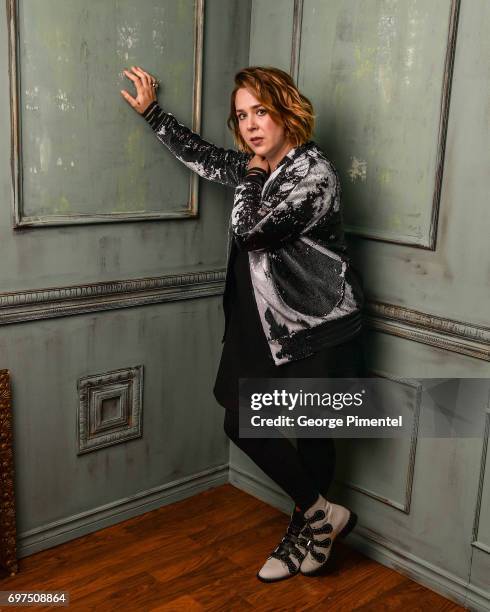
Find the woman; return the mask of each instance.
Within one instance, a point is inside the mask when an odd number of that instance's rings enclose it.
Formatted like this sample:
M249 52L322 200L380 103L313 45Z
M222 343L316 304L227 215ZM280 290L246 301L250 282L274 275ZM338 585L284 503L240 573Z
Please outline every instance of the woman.
M312 104L297 89L289 74L273 67L249 67L236 74L228 123L240 151L222 149L206 142L159 107L156 95L157 81L140 67L123 72L136 86L136 99L122 89L124 99L149 122L159 140L185 165L203 177L235 188L231 225L232 238L229 253L224 298L225 324L224 345L214 390L216 399L226 408L224 428L230 439L293 498L296 505L285 535L257 574L260 581L271 582L291 577L298 573L309 576L319 573L327 567L334 538L347 535L358 518L346 508L328 501L326 495L334 475L335 449L332 438L297 438L297 449L285 438L240 438L238 432L238 378L323 377L362 377L364 373L361 312L364 302L361 281L350 263L344 239L338 174L319 147L311 139L314 121Z

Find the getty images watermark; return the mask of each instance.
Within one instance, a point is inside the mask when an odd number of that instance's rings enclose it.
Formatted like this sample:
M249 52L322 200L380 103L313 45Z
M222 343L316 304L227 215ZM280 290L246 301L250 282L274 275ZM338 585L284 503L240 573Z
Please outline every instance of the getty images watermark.
M482 437L489 422L490 392L490 379L472 378L428 378L416 379L375 377L371 378L299 378L239 379L239 437L277 437L290 435L296 437L345 437L350 438L371 437L375 438L423 436L430 437Z

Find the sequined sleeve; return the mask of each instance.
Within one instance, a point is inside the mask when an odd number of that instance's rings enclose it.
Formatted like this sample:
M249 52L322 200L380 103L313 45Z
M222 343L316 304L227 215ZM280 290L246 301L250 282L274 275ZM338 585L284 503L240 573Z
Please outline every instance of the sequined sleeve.
M285 242L294 240L310 229L321 219L333 212L339 192L338 180L335 170L328 163L305 156L303 163L297 165L295 175L283 180L271 196L263 199L261 186L245 177L236 188L232 216L232 230L239 248L250 251L277 248Z
M152 102L144 112L143 116L150 125L158 138L173 154L180 161L203 178L233 187L237 185L245 174L248 162L253 155L231 149L225 149L214 145L202 139L199 135L177 121L171 113L164 112L156 102Z

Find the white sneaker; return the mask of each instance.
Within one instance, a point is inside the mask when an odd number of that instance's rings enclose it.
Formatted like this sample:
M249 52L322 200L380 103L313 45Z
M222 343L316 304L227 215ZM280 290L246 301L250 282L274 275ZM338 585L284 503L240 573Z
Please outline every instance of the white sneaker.
M303 575L312 576L319 574L325 569L328 561L331 557L332 544L336 537L346 537L357 523L357 515L343 506L329 502L320 495L316 503L305 512L306 524L300 536L300 543L307 551L299 569Z
M280 543L267 559L265 563L257 574L257 578L263 582L274 582L292 577L298 573L301 563L305 557L306 549L298 542L302 529L306 526L306 521L303 514L295 509L292 514L286 533Z

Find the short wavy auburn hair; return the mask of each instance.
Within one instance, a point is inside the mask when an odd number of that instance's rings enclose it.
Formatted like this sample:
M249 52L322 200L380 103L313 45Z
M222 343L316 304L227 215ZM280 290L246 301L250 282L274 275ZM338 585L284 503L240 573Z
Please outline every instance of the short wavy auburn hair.
M241 88L247 88L267 110L276 123L282 123L287 137L296 148L310 140L313 132L315 117L312 104L297 88L291 76L283 70L270 66L264 67L252 66L240 70L235 76L235 86L231 94L230 113L226 123L233 133L235 145L242 151L249 153L254 153L241 136L239 126L239 121L236 114L235 99L237 91Z

